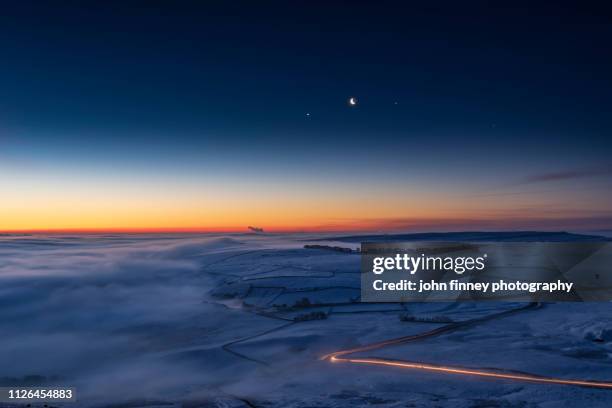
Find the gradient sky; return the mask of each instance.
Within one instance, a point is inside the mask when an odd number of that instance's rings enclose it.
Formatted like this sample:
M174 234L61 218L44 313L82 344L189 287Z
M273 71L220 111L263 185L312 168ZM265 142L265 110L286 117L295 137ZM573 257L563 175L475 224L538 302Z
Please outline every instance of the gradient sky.
M301 2L205 1L195 2L19 2L4 4L0 24L0 231L66 229L153 229L244 230L248 224L275 231L327 230L612 229L612 19L610 10L542 2L525 8L514 2L493 9L484 2ZM361 103L352 109L345 102L352 95Z

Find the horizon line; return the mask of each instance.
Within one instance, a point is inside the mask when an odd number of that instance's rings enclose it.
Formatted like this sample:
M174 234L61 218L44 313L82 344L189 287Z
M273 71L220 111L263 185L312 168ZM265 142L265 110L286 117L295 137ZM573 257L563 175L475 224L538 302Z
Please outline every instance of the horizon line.
M198 234L225 233L229 234L240 233L250 233L255 235L276 234L309 233L340 233L363 234L394 234L444 233L459 232L544 232L573 233L595 232L599 230L578 230L570 231L566 229L555 229L543 228L539 229L529 228L469 228L429 229L404 230L398 229L348 229L333 228L329 229L321 228L296 229L286 228L273 228L269 230L264 228L260 233L246 228L189 228L185 227L173 228L125 228L117 227L115 228L57 228L35 229L18 229L0 230L0 235L23 234ZM607 231L603 228L602 232Z

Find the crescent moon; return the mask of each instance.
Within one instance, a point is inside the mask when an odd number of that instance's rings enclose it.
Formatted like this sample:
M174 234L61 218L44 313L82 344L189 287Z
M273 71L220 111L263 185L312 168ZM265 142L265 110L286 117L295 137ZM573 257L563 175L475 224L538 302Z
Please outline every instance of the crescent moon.
M354 97L351 97L349 100L349 104L352 106L356 105L357 103Z

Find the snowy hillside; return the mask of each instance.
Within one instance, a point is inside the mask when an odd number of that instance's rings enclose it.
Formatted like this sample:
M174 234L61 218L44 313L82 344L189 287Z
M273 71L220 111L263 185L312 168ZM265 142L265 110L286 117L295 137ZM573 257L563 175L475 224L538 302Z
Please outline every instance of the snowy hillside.
M372 358L407 361L505 373L606 382L612 380L612 310L609 303L568 303L538 305L485 303L360 304L359 252L328 249L325 245L355 249L363 241L396 239L409 240L409 236L330 237L312 235L229 234L223 235L2 236L0 244L0 386L31 385L64 385L78 388L78 407L126 406L255 407L610 407L612 389L530 382L321 359L331 353L413 335L416 339L353 354L353 358ZM592 240L597 238L567 234L438 235L413 239L480 240Z

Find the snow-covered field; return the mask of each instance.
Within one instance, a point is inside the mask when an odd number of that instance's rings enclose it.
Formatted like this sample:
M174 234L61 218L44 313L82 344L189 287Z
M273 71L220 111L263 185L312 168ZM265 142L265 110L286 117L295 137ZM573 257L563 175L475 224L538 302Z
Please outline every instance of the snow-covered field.
M612 390L500 380L321 360L327 353L402 336L423 333L448 324L485 316L522 305L503 303L359 304L359 254L303 247L307 244L358 247L359 239L311 235L213 234L209 235L0 236L0 386L57 385L76 387L78 403L65 406L155 407L160 406L221 407L612 407ZM417 341L366 352L365 356L559 377L612 381L612 306L608 303L554 303Z

